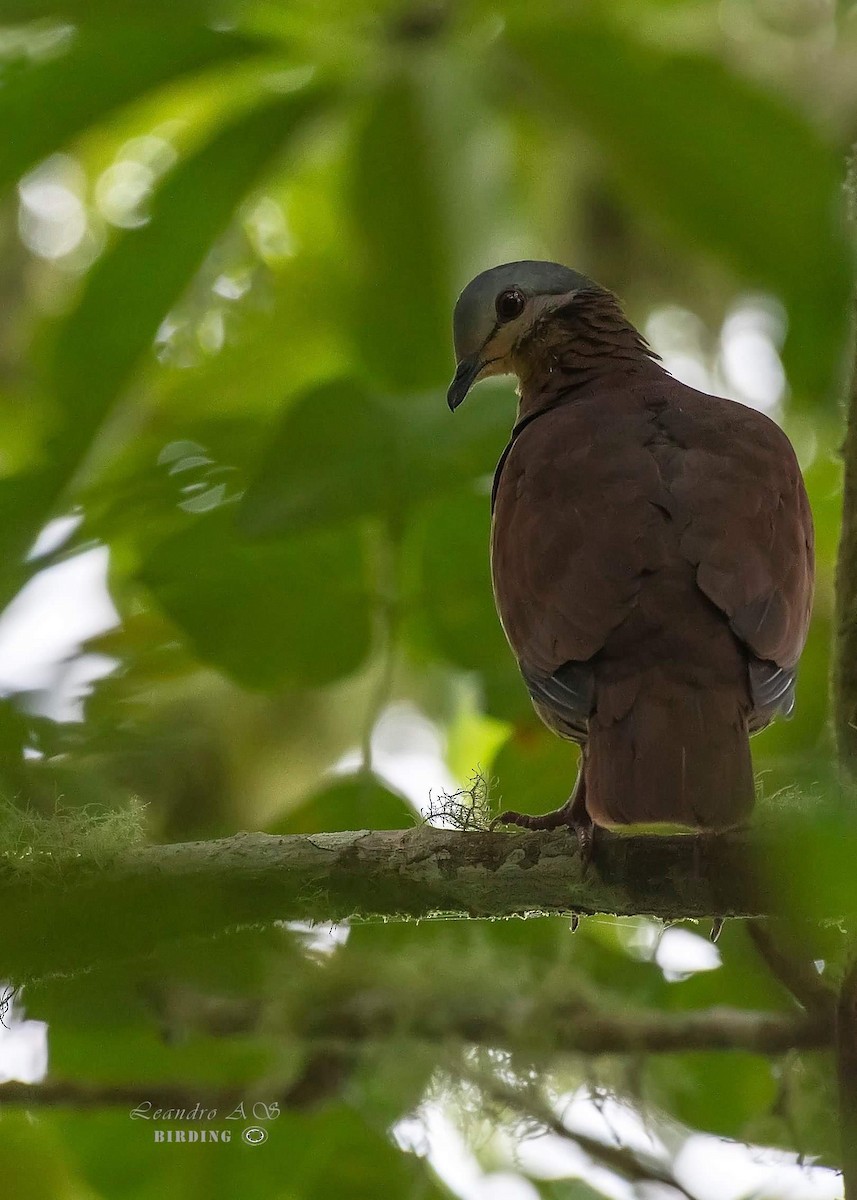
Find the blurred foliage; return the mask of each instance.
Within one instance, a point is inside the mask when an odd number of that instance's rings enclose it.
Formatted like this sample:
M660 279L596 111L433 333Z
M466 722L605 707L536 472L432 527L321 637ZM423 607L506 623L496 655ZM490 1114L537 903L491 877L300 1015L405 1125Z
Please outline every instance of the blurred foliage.
M179 840L259 827L281 832L405 826L430 797L399 788L431 721L462 784L481 767L496 802L542 812L569 793L574 753L538 726L493 614L487 559L489 477L513 419L512 387L485 385L452 420L443 402L451 364L449 313L457 291L477 269L521 256L564 260L616 290L672 369L701 386L766 406L794 437L818 521L819 575L814 628L801 669L796 716L754 742L764 795L797 783L806 803L832 786L826 688L840 491L837 453L852 257L843 222L844 153L857 134L857 13L852 5L799 0L593 0L570 7L547 0L406 3L402 0L154 0L4 0L0 17L0 186L0 607L0 788L26 815L3 825L7 851L64 805L118 813L115 830L130 832L143 803L148 837ZM238 934L167 957L31 987L28 1014L49 1021L53 1079L107 1084L240 1086L259 1096L289 1087L307 1055L284 1019L220 1038L163 1012L186 988L258 1004L318 984L332 963L438 979L467 996L462 963L512 1001L547 981L596 1003L670 1010L722 1004L778 1010L785 1002L738 927L723 934L720 968L669 982L657 962L653 924L589 919L573 938L563 920L354 929L345 945L320 947L299 930ZM360 1060L317 1071L315 1108L284 1114L263 1151L244 1146L153 1147L150 1130L122 1113L1 1116L0 1163L26 1197L133 1196L435 1197L449 1193L425 1161L390 1139L389 1128L429 1096L467 1131L468 1117L430 1084L455 1056L391 1040ZM527 1060L557 1093L597 1084L694 1128L834 1159L828 1073L816 1056L682 1055L635 1063ZM4 682L4 649L19 642L20 591L40 582L53 594L40 619L60 627L91 603L82 591L59 595L60 567L102 545L109 548L108 586L118 621L49 672ZM786 860L796 909L812 912L822 860L824 905L852 883L852 846L823 821ZM601 1194L571 1178L531 1184L546 1198ZM834 964L841 945L828 929L807 952ZM494 1170L498 1155L470 1139L474 1161ZM75 822L55 827L54 843L84 838Z

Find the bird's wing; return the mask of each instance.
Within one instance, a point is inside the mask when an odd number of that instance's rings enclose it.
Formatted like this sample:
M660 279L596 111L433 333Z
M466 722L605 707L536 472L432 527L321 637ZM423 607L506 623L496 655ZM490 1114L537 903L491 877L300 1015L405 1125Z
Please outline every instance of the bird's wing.
M663 525L664 488L653 458L644 450L644 418L619 396L614 401L600 396L598 403L566 404L538 418L521 434L504 463L496 495L492 539L492 572L498 611L508 639L528 681L537 680L558 693L554 702L562 703L565 691L548 680L566 663L587 661L603 646L611 631L624 621L633 608L644 572L658 568L665 556L658 528ZM585 696L585 683L565 680L565 689Z
M761 413L730 401L711 398L685 388L681 403L670 407L662 419L668 438L683 449L674 459L675 474L668 484L682 528L680 543L682 552L696 568L698 587L727 617L733 631L759 661L773 665L773 669L756 668L757 679L751 681L758 705L769 707L784 695L806 638L812 599L814 569L812 517L801 474L792 446L780 427Z
M498 612L534 699L556 713L572 736L586 722L591 706L592 680L567 664L587 664L621 625L635 639L630 647L635 656L645 655L649 629L655 632L665 616L697 623L701 615L688 596L694 574L699 589L723 614L737 637L747 648L755 728L790 706L795 666L805 640L811 603L813 568L811 515L792 446L779 428L761 414L732 402L701 395L665 375L643 398L625 391L599 395L596 400L565 405L539 418L523 432L506 459L497 491L492 542L492 569ZM657 584L640 591L656 574Z

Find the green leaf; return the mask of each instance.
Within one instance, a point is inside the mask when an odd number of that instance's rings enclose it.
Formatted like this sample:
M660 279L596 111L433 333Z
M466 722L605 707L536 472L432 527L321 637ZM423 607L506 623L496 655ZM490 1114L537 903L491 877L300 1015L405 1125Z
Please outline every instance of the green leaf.
M252 1100L248 1099L246 1119L227 1120L225 1111L204 1125L231 1133L229 1143L186 1145L154 1144L155 1121L130 1120L127 1111L40 1113L36 1122L30 1114L4 1113L4 1129L7 1122L7 1177L22 1181L15 1194L25 1200L77 1200L82 1196L108 1199L159 1200L164 1196L203 1197L212 1200L231 1200L240 1195L250 1198L275 1197L291 1200L327 1200L331 1197L365 1200L387 1195L400 1200L443 1200L449 1196L422 1158L402 1152L352 1108L337 1103L307 1114L284 1111L269 1119L252 1117ZM243 1129L252 1125L263 1125L268 1135L265 1145L255 1148L242 1142ZM199 1129L200 1122L171 1121L166 1128ZM264 1087L257 1095L274 1098ZM209 1052L217 1056L219 1045Z
M808 797L797 795L780 797L778 819L768 825L775 846L758 866L764 887L777 901L777 911L797 922L822 922L836 914L850 916L855 910L854 863L857 853L857 825L854 820L853 798L846 790L838 794L832 786L827 792Z
M362 250L361 273L354 296L354 335L371 376L381 385L402 389L436 386L443 382L451 367L450 292L447 251L450 240L444 225L437 165L432 159L428 121L417 86L405 74L388 81L373 97L355 145L352 202L355 223Z
M0 1168L5 1178L16 1178L16 1194L22 1200L71 1200L78 1193L69 1180L70 1161L73 1156L61 1143L50 1124L32 1120L32 1113L5 1111L3 1121L3 1136L0 1145Z
M376 1200L380 1196L394 1196L403 1200L439 1200L448 1195L421 1158L398 1151L387 1137L376 1130L359 1114L349 1107L337 1105L312 1114L283 1114L271 1136L288 1139L289 1151L288 1173L289 1194L304 1200L330 1200L331 1196L351 1200Z
M451 661L470 670L491 669L498 662L511 656L494 609L489 562L490 528L489 498L467 491L436 501L424 514L420 524L421 576L420 598L434 645Z
M397 461L392 424L385 410L355 382L344 380L315 387L287 408L258 473L241 502L239 519L243 532L255 537L295 532L337 522L351 516L392 510L398 501Z
M107 1084L133 1083L141 1086L141 1099L145 1098L145 1084L189 1082L201 1089L242 1085L270 1068L273 1050L263 1031L237 1017L232 1036L218 1040L218 1053L213 1055L204 1031L213 1029L204 1000L212 995L235 1003L238 1011L245 1000L251 1004L261 996L275 956L283 970L298 971L299 963L283 951L289 946L283 931L244 929L213 940L177 943L163 952L152 954L145 960L100 963L90 970L32 982L27 988L28 1013L48 1023L50 1030L50 1064L53 1077ZM132 918L130 912L119 913L118 920Z
M770 1110L776 1099L777 1087L768 1059L736 1050L651 1057L648 1061L646 1074L653 1101L664 1106L672 1116L694 1128L728 1137L740 1138L747 1122Z
M136 0L3 0L3 19L9 23L49 17L52 21L82 22L94 18L115 18L119 15L127 13L139 16L140 8ZM182 5L176 5L175 0L150 0L146 7L147 16L156 16L159 22L181 15L196 13L202 18L210 16L212 9L211 0L182 0Z
M797 1149L807 1162L813 1157L831 1165L839 1161L841 1147L838 1123L830 1119L837 1105L835 1072L829 1070L827 1054L791 1055L778 1072L779 1095L771 1110L751 1120L742 1130L742 1138L757 1144L778 1146L791 1151Z
M530 705L529 723L518 728L500 749L491 766L490 776L496 781L495 788L498 808L538 814L549 812L565 803L572 790L576 777L578 752L572 744L564 741L542 726Z
M543 85L551 116L569 114L594 138L610 160L627 192L701 247L722 257L751 285L768 289L784 300L791 318L786 354L792 384L805 398L831 395L839 379L848 315L852 271L841 219L843 165L838 155L795 110L710 57L672 54L597 23L574 19L543 25L518 23L509 30L509 42Z
M581 1180L573 1179L571 1180L558 1180L540 1184L540 1194L544 1200L606 1200L606 1194L596 1190Z
M354 672L368 652L371 634L370 600L366 589L358 531L353 527L322 531L271 544L249 545L236 536L230 508L191 521L186 528L157 545L144 564L140 575L167 614L185 631L198 656L250 687L319 686Z
M0 188L6 187L29 168L118 107L163 84L204 68L240 60L265 49L264 44L226 32L216 32L184 14L177 18L175 11L168 17L153 21L150 14L123 14L119 19L82 21L59 45L57 56L31 64L17 63L5 69L0 97L0 126L15 133L0 142Z
M54 384L67 419L62 438L52 446L55 466L76 463L108 409L151 344L162 318L179 297L201 264L211 244L229 222L238 203L268 169L288 141L323 102L327 95L315 86L275 97L229 125L172 173L152 201L152 217L144 227L125 232L91 270L81 301L59 330L54 361Z
M0 537L3 562L17 563L90 449L94 437L151 343L160 323L195 274L215 238L225 229L239 201L257 183L290 139L323 104L328 94L316 85L270 99L217 133L210 142L176 168L153 199L151 220L143 227L125 232L91 269L79 304L58 329L52 364L52 383L62 416L46 448L47 465L37 474L0 482L0 505L15 512L4 521Z
M412 827L415 817L414 809L402 796L392 791L375 777L368 774L360 774L338 780L307 798L297 807L276 821L267 831L274 834L304 834L325 831L331 832L360 829L399 829Z
M400 525L403 512L431 497L453 490L494 470L512 420L504 404L496 403L496 396L485 397L461 418L452 419L442 396L435 393L396 399L374 397L355 381L339 380L315 387L288 404L257 473L242 500L239 511L240 528L249 537L270 537L335 523L353 515L384 514ZM482 502L481 531L488 505Z
M673 1009L692 1010L720 1006L770 1011L789 1007L789 1001L782 987L764 964L746 932L744 921L731 920L726 923L716 945L723 961L719 969L697 972L680 981L672 982L669 991L669 1007ZM706 934L706 927L697 923L688 923L688 930L703 938Z
M418 614L431 648L450 663L481 674L484 686L483 702L491 715L508 719L530 718L531 705L495 610L489 564L490 520L490 497L471 491L459 491L428 506L413 533L419 573Z
M514 410L503 393L509 389L488 387L481 390L464 409L450 415L444 394L434 392L416 396L399 397L388 402L389 417L395 428L403 492L412 502L458 490L477 480L484 479L486 497L488 492L487 481L493 473L514 422Z

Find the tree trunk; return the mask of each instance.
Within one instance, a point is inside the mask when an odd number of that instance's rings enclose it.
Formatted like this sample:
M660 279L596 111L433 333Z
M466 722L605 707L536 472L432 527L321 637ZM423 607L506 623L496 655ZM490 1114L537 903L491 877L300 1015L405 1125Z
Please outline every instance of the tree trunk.
M835 642L833 649L833 718L841 780L857 781L857 337L852 329L852 363L847 395L846 430L843 448L844 468L843 512L836 575ZM842 981L837 1009L836 1034L836 1063L839 1092L840 1133L845 1200L857 1200L857 962L856 958ZM850 163L846 184L852 228L857 228L857 161L856 156Z
M839 764L844 777L857 781L857 336L852 332L852 364L847 400L846 429L843 447L844 471L843 513L836 573L835 641L833 649L833 716ZM857 227L857 156L851 162L847 184L853 227Z

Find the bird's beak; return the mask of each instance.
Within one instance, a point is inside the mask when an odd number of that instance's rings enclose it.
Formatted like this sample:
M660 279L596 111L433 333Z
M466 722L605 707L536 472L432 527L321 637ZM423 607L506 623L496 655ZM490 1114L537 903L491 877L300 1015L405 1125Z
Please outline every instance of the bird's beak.
M454 377L447 394L447 400L450 411L454 411L464 400L485 365L478 353L462 359L459 363Z

